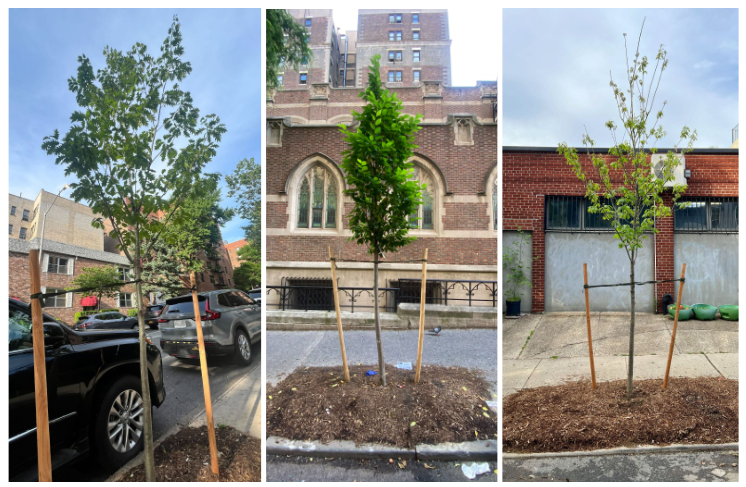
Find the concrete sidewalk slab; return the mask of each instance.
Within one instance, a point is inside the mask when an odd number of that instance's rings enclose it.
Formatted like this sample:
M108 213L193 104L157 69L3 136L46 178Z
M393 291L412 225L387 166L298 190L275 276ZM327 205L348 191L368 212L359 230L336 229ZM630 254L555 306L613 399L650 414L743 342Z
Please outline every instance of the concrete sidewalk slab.
M261 367L256 367L251 373L237 383L213 403L213 420L216 427L223 424L233 427L238 430L255 438L261 438ZM190 427L199 427L206 424L206 413L204 412L190 423Z
M701 353L699 352L712 353L727 352L734 353L738 353L738 331L706 330L699 329L695 330L682 329L677 327L676 341L675 345L679 352L683 354L690 353Z
M313 331L274 331L265 333L266 351L266 363L267 382L272 385L276 384L284 377L302 364L306 357L314 348L323 337L325 332Z
M716 377L720 375L703 354L682 354L673 356L670 371L670 377ZM635 356L634 361L634 380L659 379L663 380L664 378L668 358L667 355L655 355L653 356Z
M534 333L520 356L523 359L546 358L553 356L567 357L580 355L584 344L587 355L587 330L585 314L571 314L573 315L544 317L539 328ZM598 319L592 315L591 318L592 328L597 327Z
M540 325L543 315L539 314L528 314L517 319L503 319L502 322L502 359L518 359L521 355L524 345L527 345L527 340L533 330L535 334Z
M502 385L504 391L507 389L515 390L523 388L531 375L542 360L543 359L533 359L529 360L503 360Z
M707 354L706 356L713 365L725 378L738 380L739 374L738 353L719 353L715 354Z
M583 357L543 359L536 367L533 373L523 388L532 388L557 385L564 382L585 379L590 380L591 376L589 359ZM626 377L627 366L625 357L596 357L594 362L597 381L609 381L622 379Z

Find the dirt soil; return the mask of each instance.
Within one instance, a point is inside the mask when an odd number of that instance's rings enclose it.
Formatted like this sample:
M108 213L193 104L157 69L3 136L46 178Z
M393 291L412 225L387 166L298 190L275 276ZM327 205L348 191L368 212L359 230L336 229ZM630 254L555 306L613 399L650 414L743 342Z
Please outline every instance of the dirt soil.
M350 366L351 383L345 383L342 368L307 368L295 371L274 387L267 387L267 435L299 440L319 440L325 444L333 440L352 440L357 444L368 443L387 444L410 448L422 443L462 442L497 438L497 425L496 412L487 407L486 401L493 400L488 383L475 372L458 367L423 366L420 384L414 384L415 371L401 370L387 364L387 387L380 387L380 375L365 377L366 370L377 370L377 366Z
M503 399L503 452L523 453L590 450L625 446L634 447L639 445L656 446L670 444L717 444L738 442L738 381L714 377L669 379L668 389L662 390L662 380L635 381L633 398L629 403L626 399L626 380L599 383L594 392L589 381L583 381L561 385L522 390Z
M261 441L243 434L231 427L216 428L216 441L218 450L219 478L212 473L210 463L210 456L207 427L203 426L199 428L186 427L163 441L155 450L156 478L158 482L261 482ZM145 465L141 464L123 475L121 482L145 482Z

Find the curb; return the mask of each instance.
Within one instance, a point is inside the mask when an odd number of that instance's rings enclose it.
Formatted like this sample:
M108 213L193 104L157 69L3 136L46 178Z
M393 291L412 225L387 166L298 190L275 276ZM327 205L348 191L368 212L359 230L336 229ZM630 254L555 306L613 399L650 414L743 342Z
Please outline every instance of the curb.
M191 427L192 424L206 412L203 406L201 410L183 424L177 424L168 430L158 439L153 442L154 452L160 444L172 435L178 433L183 427ZM108 478L105 482L119 482L126 472L142 463L144 458L144 450L137 454L134 458L121 467ZM213 402L213 406L234 389L248 377L248 374L246 378L239 380L222 394Z
M267 438L266 449L266 455L320 457L348 458L359 459L384 459L395 458L411 460L454 460L497 461L497 441L489 440L476 442L450 443L435 445L422 444L410 449L374 444L365 444L357 447L353 441L345 440L334 440L327 444L316 441L289 440L284 438L272 436Z
M700 444L686 445L676 444L658 447L635 447L637 448L623 447L588 451L566 452L554 452L525 454L511 453L503 453L503 460L543 459L543 458L566 457L578 457L620 455L648 454L657 453L695 452L704 451L719 451L738 450L740 444L736 443L728 443L724 444Z

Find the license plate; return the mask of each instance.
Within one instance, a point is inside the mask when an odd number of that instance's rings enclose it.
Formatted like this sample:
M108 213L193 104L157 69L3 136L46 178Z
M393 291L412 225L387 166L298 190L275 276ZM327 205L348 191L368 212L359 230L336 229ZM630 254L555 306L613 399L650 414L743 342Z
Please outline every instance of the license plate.
M186 328L187 326L187 320L175 320L174 323L174 328Z

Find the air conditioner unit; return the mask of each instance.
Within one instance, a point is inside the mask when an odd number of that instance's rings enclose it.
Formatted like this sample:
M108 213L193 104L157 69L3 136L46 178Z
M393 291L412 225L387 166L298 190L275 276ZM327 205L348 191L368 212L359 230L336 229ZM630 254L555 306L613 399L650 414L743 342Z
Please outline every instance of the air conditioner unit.
M685 176L685 168L686 170L685 158L683 154L675 154L675 157L681 162L674 168L673 173L674 179L670 181L665 182L664 187L672 187L675 185L687 185L687 180ZM667 156L668 155L664 153L651 154L651 170L657 179L664 179L663 170Z

